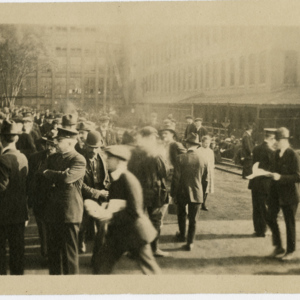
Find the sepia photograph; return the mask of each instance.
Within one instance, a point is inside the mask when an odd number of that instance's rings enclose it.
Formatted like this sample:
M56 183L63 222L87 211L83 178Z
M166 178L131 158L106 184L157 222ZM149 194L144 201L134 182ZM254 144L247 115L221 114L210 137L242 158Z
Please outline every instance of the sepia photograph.
M297 284L300 273L299 231L300 166L300 6L293 0L288 7L283 1L181 1L152 2L36 3L0 3L0 272L2 284L0 295L17 293L11 286L20 283L18 294L28 293L23 280L40 283L32 294L52 294L150 293L182 293L299 292ZM155 288L142 288L151 279ZM223 278L220 291L216 278ZM122 287L116 287L115 280L122 281ZM98 288L88 289L85 281ZM284 282L295 283L291 290ZM106 282L101 290L98 282Z

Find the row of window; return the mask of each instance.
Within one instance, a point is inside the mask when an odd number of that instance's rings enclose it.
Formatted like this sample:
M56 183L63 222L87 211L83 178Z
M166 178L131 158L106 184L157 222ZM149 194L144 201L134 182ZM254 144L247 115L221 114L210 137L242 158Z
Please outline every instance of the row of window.
M172 59L176 59L194 53L199 53L203 49L215 45L222 46L222 43L240 41L244 38L251 39L251 35L258 36L262 39L270 33L270 29L263 27L258 27L254 28L250 27L225 27L213 27L205 29L192 29L185 33L176 35L162 44L158 46L151 47L150 49L145 51L143 63L144 67L147 67L151 65L155 65L168 62Z
M144 77L143 86L143 92L164 92L168 93L175 92L196 90L205 88L206 89L222 87L231 87L248 85L262 84L266 84L266 73L267 69L266 60L266 53L264 52L257 54L251 54L248 56L242 56L237 59L233 58L227 60L215 61L189 66L168 72L156 73Z

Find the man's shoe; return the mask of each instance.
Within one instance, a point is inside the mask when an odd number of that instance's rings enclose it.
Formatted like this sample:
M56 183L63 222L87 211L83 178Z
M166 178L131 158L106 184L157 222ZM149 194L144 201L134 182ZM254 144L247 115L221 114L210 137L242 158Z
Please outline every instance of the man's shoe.
M285 250L281 247L276 247L273 251L269 256L269 257L276 258L282 256L285 252Z
M194 244L187 244L183 246L183 249L186 251L192 251L193 247L194 249Z
M83 241L80 245L79 249L79 253L81 254L86 253L86 245Z
M204 205L202 205L201 208L201 210L208 211L208 208Z
M281 259L283 261L289 261L293 259L293 254L295 253L291 252L290 253L286 253Z
M255 237L265 237L265 233L258 233L254 232L253 235Z
M177 232L175 236L176 241L179 242L185 242L185 236L184 236L178 232Z
M156 257L169 257L170 255L170 253L168 252L163 251L160 249L158 249L152 254Z

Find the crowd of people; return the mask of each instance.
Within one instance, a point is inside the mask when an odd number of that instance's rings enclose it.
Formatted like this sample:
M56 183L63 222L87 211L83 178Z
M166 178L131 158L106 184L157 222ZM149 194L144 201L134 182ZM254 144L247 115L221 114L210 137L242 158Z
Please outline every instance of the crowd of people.
M170 114L163 122L158 122L156 113L152 114L148 123L144 123L127 130L120 136L112 126L112 116L104 113L92 119L83 111L57 112L46 109L44 113L28 108L10 109L0 112L1 127L0 184L0 274L6 274L6 241L8 241L10 275L20 275L24 274L24 239L25 227L28 220L28 207L32 208L38 228L42 255L47 262L50 275L79 274L79 255L87 251L87 240L93 240L93 250L91 265L94 274L111 274L115 264L124 253L137 260L144 274L161 274L160 269L154 257L166 257L170 254L160 249L159 242L164 217L170 203L177 204L178 230L173 237L179 242L186 242L182 251L193 251L198 214L200 210L208 211L208 195L214 192L214 166L224 152L231 150L226 145L229 141L210 136L206 128L202 126L202 118L186 117L187 125L182 138L176 130L176 122ZM252 166L257 163L267 174L251 179L249 186L252 190L254 226L257 236L264 236L268 223L272 231L275 248L273 255L284 254L288 259L295 250L295 216L299 196L300 166L298 155L288 146L288 129L281 128L274 132L267 131L264 146L254 146L251 136L251 126L249 126L240 142L240 161L243 165L243 177L247 178L253 171ZM286 253L283 249L277 223L277 217L280 207L284 213L288 236L288 247ZM276 136L278 143L278 151L272 150ZM234 143L235 137L230 137L230 145Z

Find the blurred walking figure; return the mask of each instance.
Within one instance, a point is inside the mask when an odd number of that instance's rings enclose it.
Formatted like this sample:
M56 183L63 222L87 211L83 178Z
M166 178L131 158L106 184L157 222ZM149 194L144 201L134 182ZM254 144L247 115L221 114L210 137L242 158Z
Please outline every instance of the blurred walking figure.
M254 145L252 137L253 128L252 125L248 124L242 138L242 148L241 159L243 168L242 175L243 179L246 179L246 176L252 174L252 169L253 151Z
M186 240L186 205L188 205L188 216L189 224L187 238L187 243L184 247L184 250L191 251L194 245L194 241L196 230L196 222L200 206L203 201L202 177L205 170L205 160L198 152L197 148L200 145L198 135L192 132L185 141L188 149L187 153L179 155L174 171L171 189L171 195L174 199L174 202L177 203L177 208L179 231L176 235L177 239L182 242Z
M28 219L26 192L26 179L28 172L28 163L25 155L16 149L16 143L18 139L18 129L16 123L12 121L4 120L1 129L1 142L3 146L3 151L0 157L0 275L6 275L6 241L8 241L9 249L9 266L11 275L23 275L24 269L24 254L25 248L24 237L25 223Z
M276 139L278 143L277 147L278 149L275 153L274 173L272 173L272 178L273 180L271 186L270 199L267 220L272 232L273 244L275 248L271 256L276 257L285 253L281 260L288 260L292 259L296 248L296 222L295 218L299 201L300 189L300 159L298 154L290 147L289 140L289 129L282 127L276 131ZM282 209L286 226L287 246L286 253L283 248L277 221L277 217L280 209Z
M214 175L215 159L213 150L210 148L211 138L211 137L207 135L202 137L201 143L201 147L197 149L198 153L200 153L202 159L204 159L205 166L204 168L204 172L202 176L202 180L203 198L203 202L201 208L201 210L208 211L208 207L207 209L206 204L208 194L214 193Z
M262 176L254 178L249 181L249 189L251 189L252 200L253 210L253 215L254 235L258 237L265 237L265 233L267 229L266 223L267 211L268 200L270 195L270 189L272 180L270 177ZM258 168L262 169L269 172L273 171L274 165L274 157L275 153L274 149L276 129L268 128L264 129L265 133L265 138L263 143L259 145L254 147L253 152L253 165L258 163Z
M153 252L155 256L168 256L170 254L159 249L158 244L164 213L166 209L165 205L168 203L168 195L165 182L166 178L166 167L161 154L157 151L158 147L158 133L156 129L147 125L138 132L137 141L138 146L132 150L132 155L130 160L128 163L128 170L136 176L142 186L144 202L144 206L148 213L150 219L158 234L156 239L151 244Z
M108 211L114 201L124 200L125 204L124 208L117 211L109 216L106 209L104 212L109 222L104 244L96 255L94 262L94 272L97 274L111 274L114 266L123 254L128 250L138 262L144 274L159 274L161 271L154 258L149 243L155 239L157 233L148 218L144 213L143 208L143 196L141 186L139 182L135 176L127 170L127 162L130 157L130 151L128 147L123 145L114 145L106 148L108 170L110 173L112 180L109 193L109 198Z

